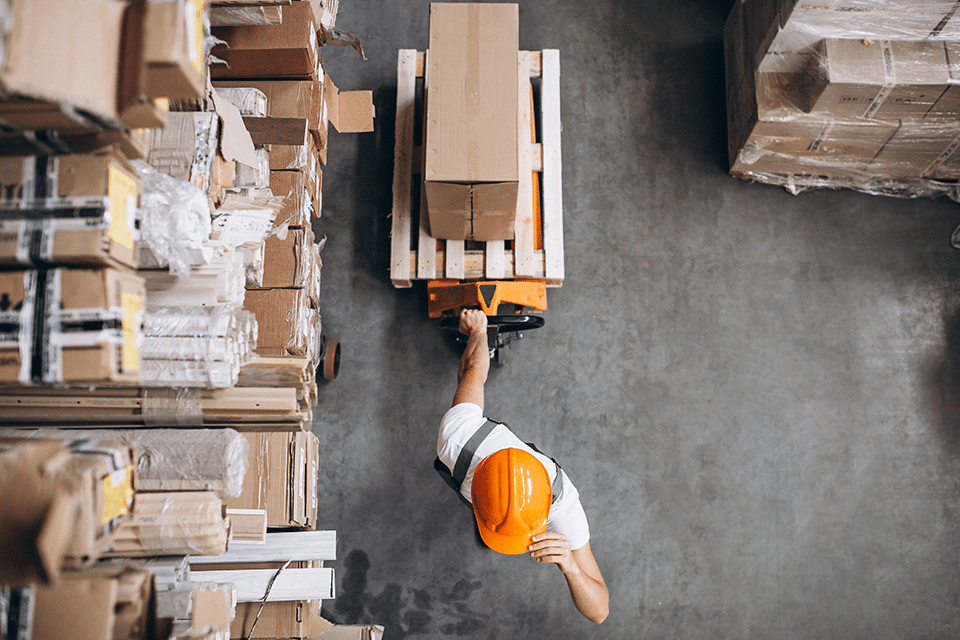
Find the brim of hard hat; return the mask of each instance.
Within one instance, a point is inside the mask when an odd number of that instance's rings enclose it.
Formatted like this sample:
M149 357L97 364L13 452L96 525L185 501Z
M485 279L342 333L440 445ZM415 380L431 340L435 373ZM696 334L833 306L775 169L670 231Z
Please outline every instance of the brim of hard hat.
M508 555L517 555L529 552L529 547L532 543L532 537L546 532L546 523L535 531L523 536L506 536L486 527L475 517L476 523L482 539L489 548L497 552Z

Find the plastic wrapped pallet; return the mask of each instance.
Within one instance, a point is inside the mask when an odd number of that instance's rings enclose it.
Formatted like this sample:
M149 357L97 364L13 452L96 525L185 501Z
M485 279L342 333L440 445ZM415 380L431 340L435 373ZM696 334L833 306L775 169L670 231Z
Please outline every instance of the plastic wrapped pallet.
M960 80L958 46L960 31L952 19L956 3L939 1L911 2L872 0L828 6L800 4L787 0L775 4L751 0L735 3L724 29L731 173L738 177L784 186L793 193L816 187L845 187L876 194L914 197L946 194L958 200L960 128Z
M18 437L72 441L84 439L119 442L132 449L138 492L203 491L212 491L225 500L240 497L248 464L249 446L247 439L233 429L162 429L61 429L19 430L15 432Z
M283 6L266 6L228 7L217 6L210 9L210 20L211 26L219 27L224 26L245 26L268 25L278 25L282 23Z

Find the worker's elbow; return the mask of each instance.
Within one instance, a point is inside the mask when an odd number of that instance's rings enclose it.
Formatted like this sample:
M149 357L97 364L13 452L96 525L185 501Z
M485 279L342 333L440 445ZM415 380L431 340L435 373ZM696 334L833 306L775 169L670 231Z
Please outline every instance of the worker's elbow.
M602 624L607 618L609 614L609 606L605 604L592 613L588 618L592 622L598 625Z

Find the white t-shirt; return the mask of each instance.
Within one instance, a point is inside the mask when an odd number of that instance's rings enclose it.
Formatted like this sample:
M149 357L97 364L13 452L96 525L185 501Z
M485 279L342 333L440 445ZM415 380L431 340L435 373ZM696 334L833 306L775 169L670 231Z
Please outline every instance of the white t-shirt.
M452 470L461 451L471 437L486 421L481 408L474 403L461 403L448 410L442 419L437 444L437 456L448 468ZM583 547L590 539L589 527L585 513L579 499L579 492L562 469L563 483L561 496L551 505L547 522L547 531L559 533L565 536L572 550ZM501 449L514 448L525 450L537 457L548 471L551 483L555 480L557 467L550 458L533 450L503 425L497 425L480 445L461 485L461 494L470 502L472 479L476 468L483 459Z

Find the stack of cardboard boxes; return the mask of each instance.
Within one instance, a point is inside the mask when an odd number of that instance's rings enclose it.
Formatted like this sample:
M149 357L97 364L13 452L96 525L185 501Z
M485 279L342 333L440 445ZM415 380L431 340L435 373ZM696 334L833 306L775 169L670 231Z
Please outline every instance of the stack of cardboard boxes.
M884 0L828 5L805 5L790 1L737 0L724 29L727 82L728 129L731 173L735 176L785 186L796 192L809 187L846 187L877 193L933 194L954 191L960 176L960 154L955 153L960 139L960 71L960 27L953 18L953 4L933 1L911 3L909 7Z
M13 20L0 23L0 124L0 418L6 427L46 427L0 444L0 531L0 586L0 629L14 629L18 638L86 638L249 637L255 616L234 616L237 588L199 588L185 573L162 587L154 556L221 553L245 541L262 541L267 530L313 531L317 523L318 438L310 432L320 350L319 249L311 224L321 209L321 165L326 162L328 120L344 130L373 130L371 92L340 93L324 73L318 51L335 19L336 1L297 0L280 8L273 24L216 29L228 45L213 52L230 66L214 65L213 77L262 94L261 107L243 116L212 88L206 50L207 0L10 0ZM256 357L236 389L211 378L169 379L167 388L142 388L143 317L164 294L143 284L146 276L151 282L214 283L215 293L185 288L167 299L197 303L206 297L256 318L246 329L151 336L166 361L186 351L166 348L179 336L197 345L212 335L254 335ZM146 265L140 262L138 202L155 188L144 172L160 170L166 179L200 193L210 237L189 246L187 263L176 273L161 251L151 251ZM267 603L252 637L312 637L335 628L320 617L320 600L314 590ZM215 424L230 443L194 442L205 423ZM48 427L111 426L104 431L65 432ZM162 590L163 611L174 611L171 618L156 617L156 589ZM174 434L131 427L181 427ZM344 632L376 636L377 628L355 628ZM304 570L319 568L319 559L298 561ZM223 298L239 282L236 301ZM169 205L170 216L180 215L180 202ZM215 273L221 264L239 272Z

